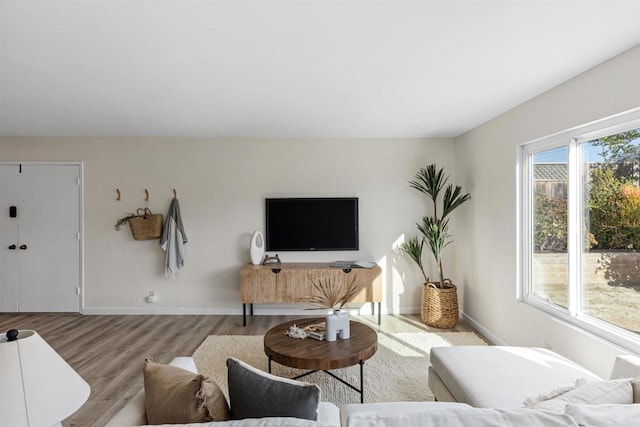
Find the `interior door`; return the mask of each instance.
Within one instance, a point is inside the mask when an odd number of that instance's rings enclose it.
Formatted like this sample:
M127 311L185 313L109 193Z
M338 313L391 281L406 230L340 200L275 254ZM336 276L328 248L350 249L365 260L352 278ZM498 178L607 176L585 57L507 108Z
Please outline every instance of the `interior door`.
M9 268L1 273L2 281L6 280L7 296L12 299L14 292L17 296L17 312L78 312L80 308L80 297L79 293L81 276L80 259L81 254L80 229L80 165L26 165L22 164L19 168L17 182L17 241L8 243L7 248L13 244L17 245L17 250L4 250L9 253L7 267L11 267L11 258L18 258L13 271ZM15 288L12 286L11 277L17 276ZM6 236L15 236L15 231L11 229ZM12 221L9 228L16 227L16 221ZM10 172L4 171L2 177ZM3 293L2 300L6 300Z
M18 203L19 199L18 182L19 165L0 165L0 312L18 312L18 257L19 251L18 247L19 237Z

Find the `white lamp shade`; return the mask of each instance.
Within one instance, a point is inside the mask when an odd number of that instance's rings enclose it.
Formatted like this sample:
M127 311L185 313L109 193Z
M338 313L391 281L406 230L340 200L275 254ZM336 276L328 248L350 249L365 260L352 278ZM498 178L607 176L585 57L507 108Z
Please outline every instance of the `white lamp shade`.
M18 340L8 342L4 334L0 335L0 424L10 426L50 426L63 420L80 408L89 397L90 387L35 331L19 331Z

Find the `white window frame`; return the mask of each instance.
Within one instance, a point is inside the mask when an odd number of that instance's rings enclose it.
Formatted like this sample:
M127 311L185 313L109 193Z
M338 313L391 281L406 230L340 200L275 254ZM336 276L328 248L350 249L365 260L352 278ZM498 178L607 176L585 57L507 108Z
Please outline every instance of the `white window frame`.
M640 128L640 107L629 111L526 143L518 147L518 221L519 225L518 238L519 261L518 299L557 318L631 351L637 352L640 347L640 335L611 324L582 312L580 288L581 239L579 226L581 219L582 205L580 186L581 166L581 143L593 140L600 137ZM558 147L568 147L568 172L569 176L568 191L568 240L569 299L567 309L533 294L532 266L533 244L533 211L532 182L533 154Z

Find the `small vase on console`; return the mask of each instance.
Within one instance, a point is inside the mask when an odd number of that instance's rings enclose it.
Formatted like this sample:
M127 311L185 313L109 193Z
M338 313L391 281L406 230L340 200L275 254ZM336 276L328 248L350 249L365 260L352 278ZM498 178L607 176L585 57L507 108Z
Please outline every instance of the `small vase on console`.
M348 339L350 335L349 313L337 309L331 314L327 315L326 320L326 341L336 341L337 338L344 339Z
M261 265L265 251L264 239L262 233L259 231L255 231L251 237L250 246L250 255L251 261L253 265Z

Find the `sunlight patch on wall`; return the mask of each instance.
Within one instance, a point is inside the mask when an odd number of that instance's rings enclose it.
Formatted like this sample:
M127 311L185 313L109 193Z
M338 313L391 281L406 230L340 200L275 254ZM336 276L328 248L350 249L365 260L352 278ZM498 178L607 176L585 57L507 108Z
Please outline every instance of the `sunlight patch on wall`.
M393 306L393 313L400 313L401 303L401 296L405 293L406 289L405 282L406 284L405 270L401 265L399 269L398 263L401 262L403 255L399 248L401 244L405 242L405 234L403 233L392 243L392 248L394 255L392 264L390 267L390 274L393 286L392 292L393 298L392 302Z

